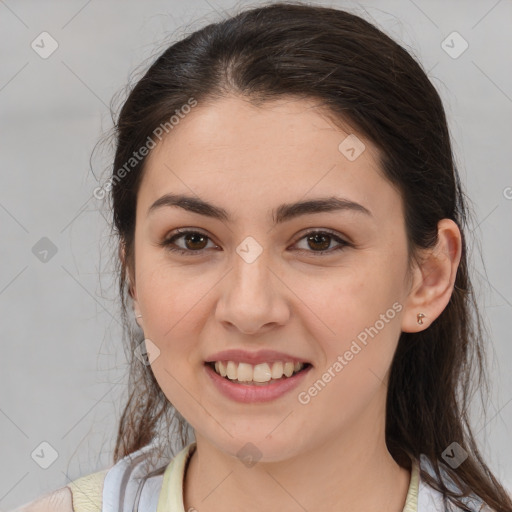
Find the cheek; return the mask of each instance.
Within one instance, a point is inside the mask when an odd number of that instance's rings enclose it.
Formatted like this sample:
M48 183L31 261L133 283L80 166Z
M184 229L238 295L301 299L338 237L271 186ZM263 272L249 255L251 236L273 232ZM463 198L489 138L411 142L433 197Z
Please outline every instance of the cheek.
M144 334L156 344L162 352L168 355L172 353L173 359L169 358L167 364L171 365L185 354L192 360L192 352L196 349L202 325L202 321L207 301L208 292L212 290L218 280L204 274L199 276L191 271L191 267L174 267L164 263L150 264L149 259L145 260L142 256L138 262L137 295L141 308L144 320Z
M309 308L303 308L304 318L310 318L307 328L313 335L315 344L321 348L322 359L310 388L302 389L311 400L311 404L306 406L306 410L320 416L328 417L333 429L359 415L377 395L384 392L386 376L392 362L400 332L400 313L402 306L396 299L396 290L391 279L383 278L382 271L376 268L374 273L365 272L360 275L356 272L338 277L335 285L331 283L320 288L312 286L304 291Z
M309 309L308 317L316 318L316 332L323 326L324 337L330 333L334 339L348 339L354 337L366 327L373 325L381 316L391 309L388 316L396 317L396 307L393 311L393 304L401 298L400 287L395 284L399 281L393 277L393 272L390 268L384 269L370 265L365 268L345 270L318 279L318 276L297 280L301 285L293 289Z
M137 284L137 294L143 310L145 337L150 339L159 349L159 356L151 363L151 369L159 386L169 401L190 421L191 415L197 414L196 406L201 400L201 393L197 385L197 372L202 371L201 346L201 335L207 304L207 292L216 283L206 276L193 278L185 269L160 264L153 267L150 272L144 272L143 261L140 261L141 277Z
M214 282L204 274L199 275L193 264L188 266L172 264L170 258L166 257L164 249L143 248L137 255L136 265L137 295L140 302L146 311L146 315L152 319L151 325L169 324L185 315L206 291Z
M347 366L364 368L364 373L343 370L345 374L355 381L371 377L370 369L383 378L392 360L401 329L401 286L402 279L401 268L402 262L397 258L383 258L381 253L379 258L369 258L359 262L359 266L353 265L321 277L316 276L295 281L302 284L297 289L297 295L303 299L300 315L307 323L306 328L312 333L317 344L322 347L325 367L328 368L334 364L338 356L346 354Z

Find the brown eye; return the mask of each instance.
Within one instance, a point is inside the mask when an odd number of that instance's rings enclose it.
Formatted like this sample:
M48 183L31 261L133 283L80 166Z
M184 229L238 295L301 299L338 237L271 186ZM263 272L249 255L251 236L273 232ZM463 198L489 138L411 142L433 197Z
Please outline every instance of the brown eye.
M351 245L350 243L342 239L338 236L332 233L324 231L315 231L308 233L299 241L306 240L306 247L299 248L299 251L304 252L308 252L314 255L323 255L327 253L332 253L343 249ZM339 245L331 249L328 249L333 241Z
M187 248L193 250L200 250L205 248L207 241L207 237L199 233L188 233L190 234L183 235L183 239Z
M308 243L312 249L323 251L328 249L330 245L331 238L329 235L321 234L315 234L307 237Z
M176 253L193 256L200 256L207 247L208 242L211 242L210 238L206 235L200 232L191 230L178 230L175 234L170 237L159 244L168 250ZM319 256L336 252L352 245L331 232L323 231L312 231L301 238L300 241L306 240L306 248L298 248L299 251ZM329 249L333 241L338 244L335 248ZM175 242L182 239L183 246L179 246Z
M186 230L179 230L177 233L165 240L159 244L168 250L182 254L193 255L193 256L202 254L202 251L207 248L207 245L210 240L208 236L198 231ZM175 242L181 239L184 246L178 246Z

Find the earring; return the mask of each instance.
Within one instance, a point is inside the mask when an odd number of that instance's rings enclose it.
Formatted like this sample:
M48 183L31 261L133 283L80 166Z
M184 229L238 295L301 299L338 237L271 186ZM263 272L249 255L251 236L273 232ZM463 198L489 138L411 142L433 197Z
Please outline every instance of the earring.
M423 318L425 318L425 315L423 313L419 313L417 316L417 323L421 325L423 325Z

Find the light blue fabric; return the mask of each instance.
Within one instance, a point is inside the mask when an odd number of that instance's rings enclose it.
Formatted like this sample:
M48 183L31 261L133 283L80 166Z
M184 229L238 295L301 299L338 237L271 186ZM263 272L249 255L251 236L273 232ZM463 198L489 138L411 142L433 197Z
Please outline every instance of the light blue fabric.
M151 444L122 459L109 470L104 479L103 490L102 512L152 512L156 512L160 490L162 485L164 466L157 475L144 479L149 471L147 462L149 453L155 446Z
M163 480L163 466L160 474L150 477L144 483L142 477L148 473L148 469L144 463L148 453L154 447L150 445L124 458L109 470L104 480L102 512L157 512L157 506ZM459 511L463 510L450 503L445 507L442 494L428 485L422 480L420 475L419 479L417 500L418 504L417 512L438 512ZM473 512L493 512L474 494L460 500ZM436 479L434 470L429 460L425 455L420 455L420 467ZM453 490L458 490L455 484L441 464L441 473L446 486ZM187 453L194 443L189 443L180 453ZM175 465L172 472L183 470ZM138 494L140 492L140 497L137 510L136 505ZM171 512L184 512L182 509ZM181 458L182 464L185 459Z
M434 489L424 482L420 477L418 496L418 512L437 512L446 510L443 500L443 494ZM491 512L491 509L485 505L483 501L473 494L468 497L459 499L473 512ZM446 487L453 491L460 492L458 488L441 463L441 474ZM423 453L420 457L420 467L433 477L437 479L432 465L430 461ZM450 503L451 510L457 511L462 509Z

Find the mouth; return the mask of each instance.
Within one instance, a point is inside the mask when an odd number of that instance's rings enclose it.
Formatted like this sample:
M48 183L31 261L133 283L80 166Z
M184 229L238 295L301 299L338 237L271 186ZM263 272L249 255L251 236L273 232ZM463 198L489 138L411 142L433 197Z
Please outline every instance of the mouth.
M232 361L208 361L203 364L212 369L217 375L234 384L239 384L249 386L268 386L276 382L282 382L292 378L301 373L308 371L313 365L306 362L298 362L294 363L290 362L276 362L253 365L246 363L236 363Z

